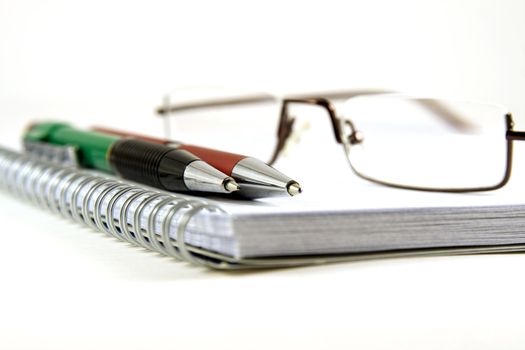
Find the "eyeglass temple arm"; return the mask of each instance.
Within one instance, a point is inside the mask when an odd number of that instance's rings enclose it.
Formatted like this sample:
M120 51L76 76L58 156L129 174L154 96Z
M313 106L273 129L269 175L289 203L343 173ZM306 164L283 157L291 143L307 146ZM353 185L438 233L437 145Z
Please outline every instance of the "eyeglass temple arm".
M525 132L515 131L508 131L507 134L507 139L514 141L525 141Z
M438 100L423 98L419 98L414 100L415 103L419 104L450 125L459 130L471 130L474 126L456 112L447 107ZM366 95L371 95L393 93L398 93L395 91L390 90L368 89L366 90L352 90L330 91L315 94L311 93L291 96L288 96L292 98L303 98L305 99L319 97L323 97L329 99L349 99L355 97Z
M271 95L263 93L255 93L252 94L235 97L216 98L171 104L172 105L166 104L157 108L156 111L159 116L164 116L170 113L184 111L186 110L199 109L211 107L232 106L237 105L254 104L258 103L271 102L275 101L275 97Z
M256 93L237 97L232 97L209 99L173 104L171 105L167 104L157 108L157 114L161 116L165 116L171 113L187 110L215 107L252 104L275 101L275 97L269 94L261 93ZM462 117L436 100L426 99L417 99L414 101L432 112L450 125L460 130L468 130L472 129L472 125ZM327 99L347 99L358 96L391 93L395 93L394 91L381 89L359 89L355 90L328 91L324 92L290 95L285 98L289 100L308 100L317 99L321 97Z
M166 104L157 108L156 111L158 115L162 116L173 112L177 112L186 110L225 106L236 105L241 105L275 101L276 97L270 94L264 93L254 93L240 96L219 98L202 99L194 101L184 102L178 102L170 105ZM291 99L310 99L322 97L338 99L343 99L363 95L394 93L394 91L378 89L360 89L356 90L332 91L314 93L290 95L285 97Z
M287 138L291 130L293 120L289 120L288 115L288 105L292 103L297 103L315 105L322 107L326 110L330 118L335 138L338 143L343 143L341 125L334 106L328 98L341 97L345 92L337 92L331 95L327 94L324 98L309 97L309 95L302 95L295 98L288 98L284 99L282 105L278 134L279 146L283 139ZM444 118L448 122L458 129L470 129L471 125L458 118L459 117L444 105L435 100L425 99L418 99L414 101L432 111L436 115ZM352 96L354 97L381 93L376 90L366 90ZM351 98L350 93L346 91L345 98ZM350 123L353 133L353 125ZM349 137L355 137L354 133Z

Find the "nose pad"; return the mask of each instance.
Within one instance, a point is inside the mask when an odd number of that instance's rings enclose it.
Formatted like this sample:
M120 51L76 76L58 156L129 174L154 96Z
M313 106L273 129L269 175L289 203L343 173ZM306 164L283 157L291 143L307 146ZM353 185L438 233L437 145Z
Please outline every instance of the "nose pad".
M343 132L344 134L343 139L351 145L361 144L364 140L364 136L362 132L356 129L355 125L348 119L344 119L343 122Z
M283 156L288 156L293 148L299 143L301 142L301 139L305 133L311 128L311 123L307 120L302 120L301 125L296 125L296 119L292 117L289 121L288 126L287 140L283 148L282 153Z
M356 130L351 133L348 138L351 145L361 144L364 140L364 136L362 132L358 130Z

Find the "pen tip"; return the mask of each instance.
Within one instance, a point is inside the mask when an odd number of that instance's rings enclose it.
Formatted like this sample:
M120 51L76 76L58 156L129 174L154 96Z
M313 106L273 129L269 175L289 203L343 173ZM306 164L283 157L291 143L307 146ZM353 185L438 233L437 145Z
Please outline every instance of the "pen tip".
M292 182L288 184L287 189L288 192L290 196L294 196L299 194L302 193L302 190L300 186L297 182Z
M229 192L239 191L240 187L233 179L227 179L224 183L224 188Z

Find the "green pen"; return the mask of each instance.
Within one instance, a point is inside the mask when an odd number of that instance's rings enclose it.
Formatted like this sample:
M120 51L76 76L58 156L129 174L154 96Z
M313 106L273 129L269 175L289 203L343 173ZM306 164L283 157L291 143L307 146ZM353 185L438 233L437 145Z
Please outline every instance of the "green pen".
M66 123L48 122L31 124L24 136L24 142L33 143L46 143L58 146L74 146L79 164L84 167L115 173L124 178L169 191L197 191L227 193L239 190L239 186L234 179L219 171L189 152L145 141L119 137L96 132L77 129Z

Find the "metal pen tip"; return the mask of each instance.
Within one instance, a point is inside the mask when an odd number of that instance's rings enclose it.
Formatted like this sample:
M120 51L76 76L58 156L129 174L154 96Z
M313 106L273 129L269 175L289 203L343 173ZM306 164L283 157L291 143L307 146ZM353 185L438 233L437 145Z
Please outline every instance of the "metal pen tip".
M240 187L233 179L227 179L223 184L225 189L229 192L239 191Z
M300 186L297 182L292 182L287 185L287 191L291 197L299 194L302 193L302 190Z

